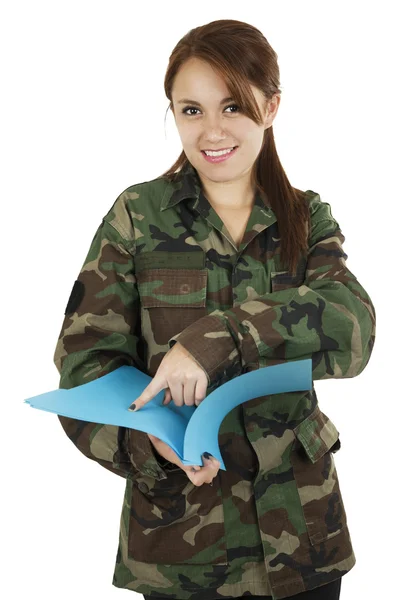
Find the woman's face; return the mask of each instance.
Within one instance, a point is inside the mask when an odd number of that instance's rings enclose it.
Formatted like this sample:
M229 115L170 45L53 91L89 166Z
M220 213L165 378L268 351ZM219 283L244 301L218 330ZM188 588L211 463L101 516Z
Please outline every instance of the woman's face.
M278 109L280 97L275 95L268 107L267 116L265 110L266 99L257 87L251 86L252 91L259 105L264 123L258 125L248 117L242 114L232 100L222 103L224 99L230 96L225 83L207 62L191 57L180 69L175 78L172 93L173 113L184 151L188 159L198 172L202 179L208 179L214 182L229 182L250 177L252 167L261 149L265 129L271 126ZM227 160L217 163L208 162L203 155L203 149L218 150L235 146L239 147Z

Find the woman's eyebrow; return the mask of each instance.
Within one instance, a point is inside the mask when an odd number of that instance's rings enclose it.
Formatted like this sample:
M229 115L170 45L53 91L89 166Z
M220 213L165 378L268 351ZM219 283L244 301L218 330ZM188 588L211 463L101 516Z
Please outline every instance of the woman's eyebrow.
M185 98L178 101L179 104L183 103L190 104L194 104L198 106L202 106L201 105L199 102ZM231 97L226 97L228 98L224 98L220 103L222 105L234 99Z

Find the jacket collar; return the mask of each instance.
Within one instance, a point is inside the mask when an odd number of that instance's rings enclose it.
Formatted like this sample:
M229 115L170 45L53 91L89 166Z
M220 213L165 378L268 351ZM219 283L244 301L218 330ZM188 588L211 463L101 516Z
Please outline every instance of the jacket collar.
M188 200L191 207L202 216L209 223L224 235L229 241L234 248L235 244L230 234L227 230L222 220L210 203L204 194L201 182L197 172L189 161L178 174L177 178L167 186L162 199L160 209L162 211L174 206L184 200ZM239 250L243 251L247 246L259 233L275 223L277 220L276 216L270 205L267 195L262 193L258 189L255 195L254 202L243 239L239 246Z
M169 183L164 193L161 203L160 210L162 211L174 206L185 199L196 199L195 206L200 202L200 196L205 198L200 178L196 170L188 160L186 165L179 171L174 181ZM267 196L258 189L255 196L254 204L265 210L273 216L274 214Z

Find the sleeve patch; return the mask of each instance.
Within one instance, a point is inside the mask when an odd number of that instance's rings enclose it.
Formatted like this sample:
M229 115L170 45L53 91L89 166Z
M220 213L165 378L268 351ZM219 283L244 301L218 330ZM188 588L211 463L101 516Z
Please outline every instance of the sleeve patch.
M84 284L80 281L76 280L73 286L73 288L68 301L67 306L65 310L65 315L70 314L76 311L79 306L80 305L85 293L85 288Z

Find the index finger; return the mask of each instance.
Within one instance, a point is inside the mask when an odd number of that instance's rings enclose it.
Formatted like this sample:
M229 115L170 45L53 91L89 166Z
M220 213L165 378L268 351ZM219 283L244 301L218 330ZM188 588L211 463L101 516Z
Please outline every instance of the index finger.
M167 387L166 382L162 382L159 378L153 377L155 378L151 381L138 398L137 397L127 410L135 412L145 405L151 400L163 389Z

